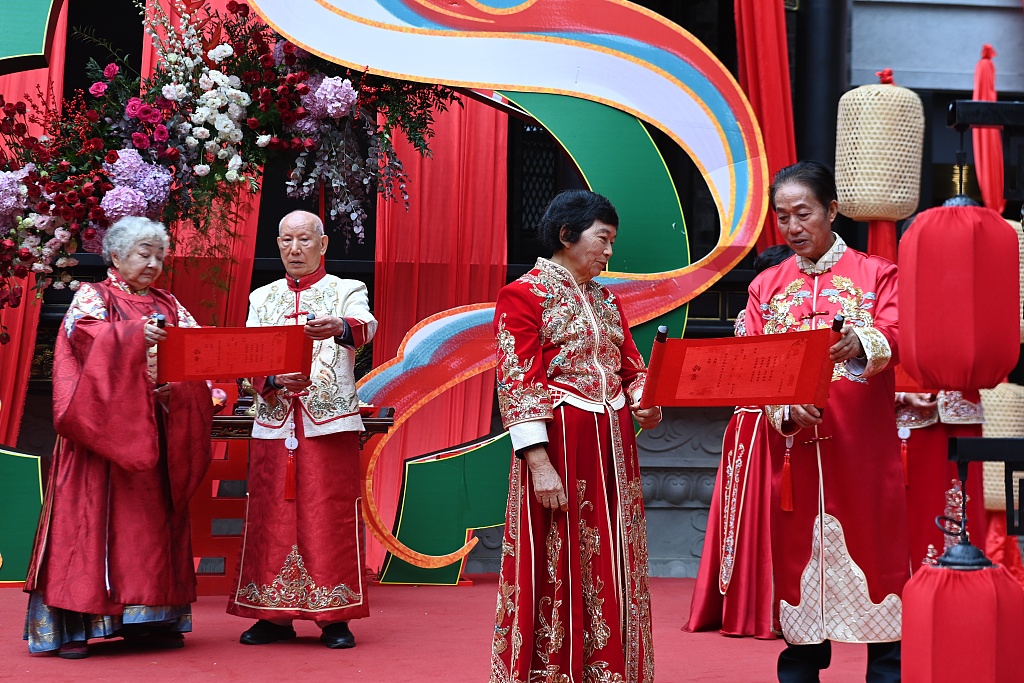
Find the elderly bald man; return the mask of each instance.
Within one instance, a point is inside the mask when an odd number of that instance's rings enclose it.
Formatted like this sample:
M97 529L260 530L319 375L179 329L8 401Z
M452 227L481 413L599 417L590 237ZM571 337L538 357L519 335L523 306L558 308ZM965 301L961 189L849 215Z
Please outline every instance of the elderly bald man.
M363 430L353 372L356 349L371 340L378 324L369 309L366 284L327 274L321 260L329 242L318 216L298 210L281 219L277 241L286 276L251 293L247 326L304 325L305 334L314 339L311 376L294 373L253 379L258 394L248 481L248 503L237 581L229 598L228 613L259 620L239 637L242 644L259 645L294 638L293 619L309 619L322 628L321 641L329 648L350 648L356 645L347 621L369 616L366 591L359 508L359 432Z

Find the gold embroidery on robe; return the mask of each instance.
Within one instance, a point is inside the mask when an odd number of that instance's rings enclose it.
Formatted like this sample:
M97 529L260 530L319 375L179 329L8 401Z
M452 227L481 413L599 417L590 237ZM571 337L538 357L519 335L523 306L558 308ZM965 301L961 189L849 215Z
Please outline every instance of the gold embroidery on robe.
M270 584L258 588L253 581L238 590L236 599L244 604L261 607L318 611L335 609L362 602L362 595L343 583L333 587L319 586L315 583L304 566L304 561L298 550L297 546L293 545L291 551L286 558L281 571Z

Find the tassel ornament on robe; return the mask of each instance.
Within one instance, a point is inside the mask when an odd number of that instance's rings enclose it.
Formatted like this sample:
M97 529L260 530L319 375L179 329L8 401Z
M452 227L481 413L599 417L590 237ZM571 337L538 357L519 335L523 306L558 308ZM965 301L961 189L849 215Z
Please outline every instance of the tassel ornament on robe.
M909 473L908 450L908 440L911 434L911 430L907 427L900 427L897 433L901 441L901 445L900 449L903 473L904 486L909 488Z
M783 511L790 512L794 510L793 495L793 487L790 457L793 440L793 436L786 436L786 451L784 457L782 473L782 480L780 490L780 506Z

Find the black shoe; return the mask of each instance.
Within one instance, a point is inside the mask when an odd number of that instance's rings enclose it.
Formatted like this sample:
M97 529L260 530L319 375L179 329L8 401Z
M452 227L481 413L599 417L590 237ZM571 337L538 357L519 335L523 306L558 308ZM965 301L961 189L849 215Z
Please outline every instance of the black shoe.
M346 649L356 647L355 639L346 622L336 622L323 628L320 639L328 648L335 649Z
M296 637L296 633L291 625L284 626L275 624L269 621L261 619L240 636L239 642L243 644L254 645L258 645L267 644L283 640L292 639Z

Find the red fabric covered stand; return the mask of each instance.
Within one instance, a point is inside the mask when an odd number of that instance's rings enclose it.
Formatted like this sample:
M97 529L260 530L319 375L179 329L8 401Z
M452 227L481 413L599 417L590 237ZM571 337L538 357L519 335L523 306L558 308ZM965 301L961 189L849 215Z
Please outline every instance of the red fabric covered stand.
M1024 673L1024 649L1020 641L1024 628L1024 590L1004 567L997 565L990 568L973 570L952 569L930 565L916 572L903 590L903 620L902 669L903 683L930 683L934 681L959 681L974 683L1007 683L1020 680Z

